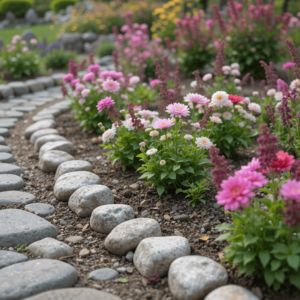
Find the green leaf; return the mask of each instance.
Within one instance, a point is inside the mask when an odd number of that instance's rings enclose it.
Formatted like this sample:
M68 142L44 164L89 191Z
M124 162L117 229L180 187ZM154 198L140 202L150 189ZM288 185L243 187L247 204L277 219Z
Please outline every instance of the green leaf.
M158 186L157 189L157 191L160 197L162 195L165 189L165 187L163 186Z
M265 250L266 251L260 251L258 255L261 262L264 268L265 268L270 260L270 256L269 252Z
M288 249L286 245L281 243L276 243L275 245L274 243L273 250L272 249L271 253L282 253L286 254L288 253Z
M238 264L242 262L243 260L243 255L238 255L234 257L232 263L234 264Z
M233 137L231 136L225 136L224 138L227 140L229 144L232 143L233 139Z
M276 253L278 254L274 254L274 257L279 260L283 260L287 259L287 255L286 254Z
M285 274L284 273L282 270L277 270L274 274L275 279L281 283L284 283Z
M232 234L229 232L228 232L224 234L219 236L215 241L220 241L227 240L232 237Z
M162 180L169 174L167 172L163 172L162 174L161 172L161 180Z
M259 190L268 194L272 194L274 193L270 190L266 188L263 188L259 189Z
M274 280L274 276L270 269L265 269L264 272L264 278L266 282L269 287L273 284Z
M292 254L299 254L300 252L300 246L295 242L294 242L290 245L289 249L291 250Z
M288 255L287 258L288 265L292 268L296 270L294 271L297 271L299 266L300 260L298 255L292 254L293 255Z
M175 172L171 172L168 176L169 178L175 180L176 178L176 173Z
M281 261L277 260L273 259L275 260L272 260L271 265L271 271L273 272L277 270L280 266L281 265Z
M181 190L183 189L179 188L175 190L177 191L175 193L177 194L183 191Z
M128 154L127 157L129 160L133 160L134 158L134 153L130 153L132 154Z
M173 171L175 171L179 169L180 169L181 166L179 165L174 165L173 167Z
M248 252L244 254L244 263L245 265L252 261L253 261L256 256L256 253L252 252Z
M183 169L179 169L175 172L180 175L186 174L185 173L185 171Z
M126 278L119 278L117 281L121 283L126 283L130 281Z
M150 172L146 172L138 179L143 179L147 178L148 179L152 178L155 174L155 173Z
M300 289L300 273L295 273L289 276L289 278L291 283L299 289Z
M194 173L194 169L190 166L184 169L185 171L190 173Z
M244 139L237 137L236 138L246 149L248 145L248 144Z
M228 230L233 230L235 229L235 225L233 224L224 223L222 224L215 227L215 229L219 230L217 231Z
M248 245L256 243L258 239L258 237L254 237L251 235L245 235L244 240L244 244L246 248Z

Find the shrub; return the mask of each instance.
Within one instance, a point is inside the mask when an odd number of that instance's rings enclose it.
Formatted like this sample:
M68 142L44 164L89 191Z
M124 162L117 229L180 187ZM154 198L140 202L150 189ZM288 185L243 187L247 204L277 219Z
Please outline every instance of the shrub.
M3 17L9 11L13 12L17 18L23 18L26 13L28 9L33 8L33 1L31 0L1 0L0 3L0 13Z
M106 42L101 43L97 50L97 53L99 57L107 56L108 55L112 55L112 53L115 49L115 47L113 42L106 41Z
M36 75L39 70L40 60L38 55L35 50L30 50L26 42L27 41L22 41L20 36L17 35L12 38L12 44L8 44L5 51L4 49L1 53L0 62L0 67L11 74L12 77L16 79L21 78L24 76L29 76ZM33 38L31 47L34 48L37 41Z
M74 5L79 1L77 0L54 0L51 4L51 9L56 12L60 12L58 11L66 9L69 5L73 6Z
M45 65L47 69L63 69L67 68L69 60L71 59L75 59L76 57L76 53L72 51L68 51L63 48L59 48L61 49L54 49L46 54L45 59Z

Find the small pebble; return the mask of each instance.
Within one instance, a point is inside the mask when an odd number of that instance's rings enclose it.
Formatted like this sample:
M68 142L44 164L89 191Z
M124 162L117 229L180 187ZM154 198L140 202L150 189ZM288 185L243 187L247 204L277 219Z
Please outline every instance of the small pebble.
M115 267L119 267L120 263L119 262L115 262L113 266Z
M83 249L79 252L79 256L81 256L83 258L87 257L88 255L89 257L90 251L87 249Z
M63 225L67 225L67 222L63 220L59 222L61 223L59 224Z
M120 273L126 273L126 268L124 267L119 267L121 268L117 268L117 271Z
M57 240L62 241L64 239L62 235L58 235L57 238Z
M51 200L51 204L54 206L56 206L58 204L58 200L54 198L54 199Z
M112 181L113 184L118 184L119 182L120 181L115 179L113 180Z

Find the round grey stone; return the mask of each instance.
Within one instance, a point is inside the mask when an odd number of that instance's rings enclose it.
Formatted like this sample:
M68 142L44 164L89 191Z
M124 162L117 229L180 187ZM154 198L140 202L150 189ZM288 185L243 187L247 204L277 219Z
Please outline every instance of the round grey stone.
M62 163L58 168L55 175L55 181L62 175L64 174L73 172L78 171L87 171L91 172L92 170L92 166L89 162L80 160L72 160L74 161L70 161Z
M7 102L12 103L19 104L26 103L29 101L27 99L17 98L13 98L15 99L11 99Z
M7 174L3 175L4 174L0 175L0 192L7 191L19 190L23 188L25 184L23 180L23 179L16 175L11 174Z
M109 204L100 206L93 210L91 218L90 223L91 228L96 231L102 233L110 233L115 227L124 222L133 219L135 217L133 208L131 206L122 204ZM72 196L69 201L69 206L70 208L70 203Z
M43 115L38 115L33 117L32 120L35 122L42 120L49 119L53 119L53 120L55 119L53 115L51 114L47 114Z
M55 129L43 129L38 131L37 131L33 133L30 139L31 144L35 144L36 141L39 137L51 134L51 135L53 134L57 135L59 134L57 130Z
M97 281L105 281L110 280L116 278L119 274L116 270L108 268L103 268L101 269L95 270L90 273L88 277L90 279Z
M11 121L3 120L0 119L0 127L5 128L15 128L15 123Z
M5 113L6 117L13 118L18 118L18 119L22 118L24 114L22 112L14 111L6 111Z
M15 162L15 160L13 156L10 153L2 152L0 154L0 161L3 163L11 163ZM1 181L0 183L1 185Z
M58 231L55 226L50 223L44 219L36 215L22 210L16 209L8 209L0 211L0 247L13 247L18 245L26 244L28 245L34 242L42 239L46 237L51 237L56 238Z
M18 191L7 191L5 192L0 192L0 205L7 205L20 204L25 205L37 201L37 198L33 195L29 193Z
M56 209L51 205L42 203L33 203L25 206L25 209L29 210L31 212L38 213L42 216L45 216L50 215L54 213Z
M0 121L2 121L5 122L3 121L7 122L16 123L18 120L18 118L0 118Z
M0 269L1 269L10 265L16 264L17 263L24 262L28 260L28 258L27 256L20 253L9 251L0 250Z
M64 141L68 141L65 138L59 135L52 134L50 135L46 135L41 137L37 139L34 145L36 151L39 151L41 147L45 144L49 142ZM61 150L59 149L52 149L55 150Z
M37 107L35 106L15 106L17 107L12 107L11 110L20 112L24 112L26 113L31 112L35 110L36 110Z
M59 203L57 199L55 199L55 198L51 200L51 204L55 206Z
M244 288L240 286L234 285L227 285L218 288L214 290L207 295L204 300L230 300L234 299L235 300L259 300L259 298L251 292Z
M60 141L48 142L46 143L40 148L39 153L39 158L42 158L44 153L48 152L49 151L57 150L65 152L69 154L72 154L74 151L74 147L72 143L68 141L64 140L65 141Z
M9 266L0 270L0 294L2 298L7 300L22 299L50 290L71 287L77 282L77 273L74 267L64 262L48 259L43 259L41 260L33 260Z
M209 258L201 256L185 256L177 259L171 264L168 275L168 282L171 293L177 299L188 299L186 300L202 299L213 290L219 287L227 284L228 276L226 269L220 264Z
M26 128L25 133L25 138L29 139L34 132L44 129L54 128L55 126L55 121L50 119L47 120L39 121L33 124Z
M24 174L22 169L20 167L10 164L5 163L1 163L0 166L0 174L12 174L20 176L22 174Z
M0 136L0 145L6 145L6 142L4 137L2 136Z
M97 300L121 300L120 298L114 295L101 291L95 289L87 288L71 288L67 289L64 289L54 290L42 293L32 297L24 299L25 300Z
M11 148L7 146L1 145L0 146L0 152L12 153L11 152Z
M47 173L56 171L60 164L65 163L63 162L74 160L74 157L67 153L63 151L55 150L51 150L53 151L47 151L40 160L39 163L39 167L42 171Z
M69 208L79 216L82 217L86 217L91 215L94 209L100 206L105 206L106 208L108 204L114 204L114 197L112 191L107 187L103 185L88 185L80 188L73 193L68 202ZM129 206L132 211L133 217L128 217L126 220L130 219L134 217L134 213L133 209ZM117 215L117 208L115 212ZM118 222L114 227L119 224ZM110 217L114 214L112 213ZM111 218L106 218L109 220Z
M57 199L61 201L68 201L71 196L75 191L84 186L98 184L102 183L101 182L100 178L96 175L90 172L84 171L76 171L78 172L73 172L64 174L58 178L55 184L54 189L54 194Z
M0 128L0 136L7 137L11 136L10 135L10 133L8 129L6 128Z
M40 111L37 115L41 115L50 114L54 115L56 117L60 115L61 113L60 109L56 108L51 108L53 109L46 108L48 109L44 109Z

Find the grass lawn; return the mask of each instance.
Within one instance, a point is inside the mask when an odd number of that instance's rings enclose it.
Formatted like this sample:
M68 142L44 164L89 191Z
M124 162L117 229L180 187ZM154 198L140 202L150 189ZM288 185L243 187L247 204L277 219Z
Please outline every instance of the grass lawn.
M56 41L56 37L59 32L60 26L61 25L57 25L48 24L44 25L40 25L32 26L24 28L12 29L4 29L0 30L0 38L2 38L5 44L6 45L10 43L11 42L11 38L15 35L22 35L23 32L27 30L31 30L37 37L37 38L40 43L43 41L43 37L45 36L47 40L48 44L49 44Z

